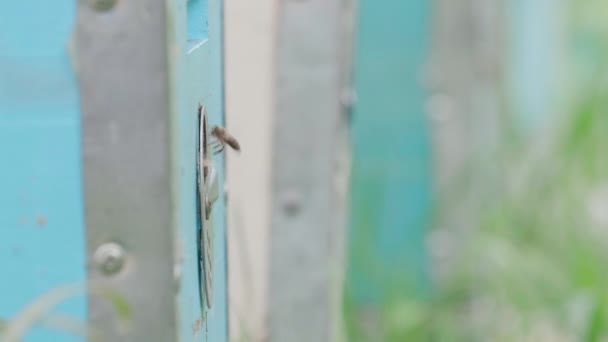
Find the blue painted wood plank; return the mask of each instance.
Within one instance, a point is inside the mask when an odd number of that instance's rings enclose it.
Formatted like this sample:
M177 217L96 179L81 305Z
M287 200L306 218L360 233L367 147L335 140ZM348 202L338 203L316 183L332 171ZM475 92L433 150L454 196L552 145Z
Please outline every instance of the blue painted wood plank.
M78 93L75 74L70 63L67 48L75 14L75 1L52 2L35 0L26 2L16 1L0 1L0 154L3 158L0 174L0 268L4 275L0 284L0 317L4 319L12 317L35 299L55 287L68 283L85 282L85 251L80 156L80 127ZM67 300L57 308L57 312L68 314L85 322L86 304L83 297ZM73 341L78 339L66 333L36 329L27 334L26 341Z
M177 115L173 118L177 130L173 135L176 139L173 144L179 171L177 179L178 189L177 203L180 232L179 237L184 259L182 272L181 289L179 296L180 320L180 335L183 341L228 341L227 307L226 242L225 202L223 190L213 208L214 242L214 254L213 305L211 309L205 309L201 316L198 282L198 263L196 247L196 174L195 157L197 141L197 109L199 102L207 107L210 125L223 125L224 118L223 67L223 0L192 0L187 2L179 0L176 9L175 39L173 43L179 52L174 62L175 88L174 100L177 107ZM220 180L220 189L223 189L224 175L224 153L214 156L214 164L218 169ZM190 26L193 21L199 23L208 21L208 36L200 35Z
M429 2L420 0L412 1L389 0L381 1L363 0L359 2L354 72L357 102L353 112L353 166L351 184L350 242L349 251L350 258L347 288L355 303L377 305L391 296L419 293L427 288L427 257L424 245L424 238L429 219L431 204L431 178L429 129L424 109L425 94L420 81L429 39Z

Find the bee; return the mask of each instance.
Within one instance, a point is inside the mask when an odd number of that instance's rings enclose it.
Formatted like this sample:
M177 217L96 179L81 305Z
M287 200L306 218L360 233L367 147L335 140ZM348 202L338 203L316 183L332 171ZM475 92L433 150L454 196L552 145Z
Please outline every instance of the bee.
M229 146L233 149L240 152L240 145L238 141L231 135L227 132L225 128L218 126L214 126L211 131L211 135L217 139L213 144L216 149L213 154L218 154L222 152L227 144Z

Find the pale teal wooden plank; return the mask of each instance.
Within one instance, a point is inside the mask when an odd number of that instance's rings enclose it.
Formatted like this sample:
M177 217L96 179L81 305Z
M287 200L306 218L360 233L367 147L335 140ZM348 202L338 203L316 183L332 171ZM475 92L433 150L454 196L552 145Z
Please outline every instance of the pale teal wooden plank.
M532 134L560 109L553 105L556 101L557 90L560 90L558 81L560 61L560 21L559 10L563 2L555 0L540 0L534 1L519 0L509 2L508 11L509 44L507 64L508 68L509 93L517 123L524 134Z
M178 1L176 8L175 39L173 43L179 53L174 61L176 114L173 119L176 124L177 130L174 135L174 150L179 168L176 180L178 187L177 201L180 243L184 259L182 269L181 290L179 295L180 319L180 334L183 341L227 341L228 336L227 313L226 245L225 200L223 190L213 208L214 240L214 256L213 303L211 309L204 308L201 316L198 281L198 263L196 245L196 174L195 157L197 141L197 109L199 102L207 107L210 125L223 125L224 120L223 75L223 0L204 1L200 0L187 1ZM220 177L220 189L223 189L224 177L224 154L214 155L214 164L218 169ZM208 33L202 34L191 26L193 22L200 24L204 22L208 23Z

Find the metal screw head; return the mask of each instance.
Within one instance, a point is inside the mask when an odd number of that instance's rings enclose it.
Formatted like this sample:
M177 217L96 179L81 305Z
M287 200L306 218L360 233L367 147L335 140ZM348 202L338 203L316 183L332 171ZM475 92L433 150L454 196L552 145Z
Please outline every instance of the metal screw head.
M290 216L294 216L301 210L302 202L302 198L301 193L293 189L285 191L283 195L281 200L284 212Z
M107 11L113 8L117 1L118 0L90 0L90 3L93 8L98 11Z
M356 92L354 89L350 88L343 88L340 94L340 101L343 106L346 107L350 108L351 107L355 104L357 99Z
M95 263L102 273L108 275L114 274L121 270L125 262L125 252L123 248L119 244L112 242L106 243L98 247L94 254L93 258Z
M433 121L440 124L446 123L455 116L456 108L455 104L453 100L450 96L443 94L433 94L428 100L427 105L426 103L428 113Z

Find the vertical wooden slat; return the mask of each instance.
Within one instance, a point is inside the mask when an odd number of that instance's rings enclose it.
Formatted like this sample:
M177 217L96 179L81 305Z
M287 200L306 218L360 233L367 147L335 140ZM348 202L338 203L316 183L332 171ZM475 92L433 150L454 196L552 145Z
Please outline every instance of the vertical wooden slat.
M431 158L429 130L425 108L426 94L423 83L424 67L428 53L430 25L430 6L428 1L384 1L380 4L374 1L363 0L359 2L354 76L357 99L353 113L353 165L351 191L349 270L348 287L351 300L357 305L369 305L377 308L391 296L423 293L428 285L424 235L429 222L431 194Z
M269 307L268 323L270 341L328 341L338 335L340 298L336 288L340 286L344 234L345 196L346 187L342 185L348 175L348 166L344 161L347 120L346 111L341 99L346 87L344 71L349 68L348 61L343 54L348 45L343 42L349 35L344 13L351 8L347 1L300 1L280 2L276 63L277 68L275 92L272 175Z

